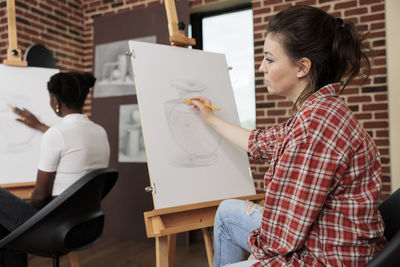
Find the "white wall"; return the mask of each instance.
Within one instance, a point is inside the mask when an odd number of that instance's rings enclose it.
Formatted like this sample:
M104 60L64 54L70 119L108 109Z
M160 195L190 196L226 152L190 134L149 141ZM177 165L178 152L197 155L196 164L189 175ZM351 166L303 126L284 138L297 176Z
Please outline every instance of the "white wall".
M400 20L400 1L394 0L385 0L386 17L387 49L388 73L388 83L389 105L390 154L391 180L391 187L393 191L400 187L400 48L400 34L399 30Z

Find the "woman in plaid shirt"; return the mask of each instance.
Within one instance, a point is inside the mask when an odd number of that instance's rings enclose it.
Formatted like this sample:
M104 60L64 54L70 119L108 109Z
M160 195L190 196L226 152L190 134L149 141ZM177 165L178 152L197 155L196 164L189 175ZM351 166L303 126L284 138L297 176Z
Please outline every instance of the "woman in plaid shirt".
M319 9L307 6L294 6L280 12L269 22L264 47L264 59L259 69L264 75L264 81L270 94L285 96L294 103L294 114L288 121L267 130L247 130L228 123L214 116L211 110L201 104L211 104L209 100L202 97L193 98L193 104L200 112L205 122L230 141L249 152L253 158L269 161L269 168L265 176L265 188L266 194L264 207L240 200L227 200L222 202L217 211L214 228L214 267L227 265L234 266L363 266L376 255L385 244L383 221L378 210L381 192L381 166L379 154L373 140L360 125L339 94L353 77L359 75L363 60L369 68L369 61L362 49L362 39L351 23L344 23L342 19L333 17ZM251 253L250 258L244 262L247 251Z

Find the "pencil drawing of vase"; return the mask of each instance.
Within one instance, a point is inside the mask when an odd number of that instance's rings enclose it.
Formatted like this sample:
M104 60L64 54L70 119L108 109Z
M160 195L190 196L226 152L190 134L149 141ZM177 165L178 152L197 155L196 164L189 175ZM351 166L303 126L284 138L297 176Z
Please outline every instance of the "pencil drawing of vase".
M0 126L1 124L0 133L0 152L13 153L17 153L25 151L26 149L30 149L31 142L37 133L35 130L31 129L24 125L20 122L16 121L17 115L13 113L9 105L14 106L21 106L22 103L28 103L29 101L23 96L17 96L15 97L11 97L8 99L0 99ZM36 114L39 119L41 114Z
M207 88L203 83L197 81L187 80L174 80L169 84L177 90L179 98L170 100L164 103L165 110L170 132L175 142L180 149L178 154L171 158L169 162L172 166L179 167L196 167L212 165L216 162L217 158L216 152L220 143L220 135L204 123L200 115L199 111L188 105L183 99L202 95Z

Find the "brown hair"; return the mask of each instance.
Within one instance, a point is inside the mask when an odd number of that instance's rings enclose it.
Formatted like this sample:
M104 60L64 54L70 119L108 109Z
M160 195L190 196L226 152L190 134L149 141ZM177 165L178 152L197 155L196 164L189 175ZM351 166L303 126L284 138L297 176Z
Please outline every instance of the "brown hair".
M344 23L341 18L335 18L324 11L320 9L309 6L296 5L288 8L278 13L272 18L267 27L267 34L271 33L280 40L283 47L288 55L294 62L304 57L308 58L312 62L309 77L309 86L304 90L295 104L301 104L312 94L327 84L342 81L343 83L342 91L357 74L362 79L367 79L370 68L370 62L365 52L363 51L365 47L363 43L365 36L357 32L353 23L349 22ZM363 76L360 71L363 60L366 64L368 73Z

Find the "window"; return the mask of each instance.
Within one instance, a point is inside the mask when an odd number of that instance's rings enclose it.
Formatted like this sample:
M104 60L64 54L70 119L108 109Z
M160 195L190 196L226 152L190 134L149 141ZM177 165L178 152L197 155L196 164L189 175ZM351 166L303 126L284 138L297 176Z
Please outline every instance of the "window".
M251 5L247 4L227 10L215 11L204 13L199 13L191 15L192 33L198 44L194 48L202 49L206 51L221 53L226 54L227 64L231 69L229 72L237 108L238 110L241 126L250 129L255 129L255 103L254 58L253 21L253 17Z

